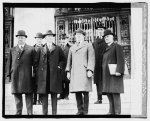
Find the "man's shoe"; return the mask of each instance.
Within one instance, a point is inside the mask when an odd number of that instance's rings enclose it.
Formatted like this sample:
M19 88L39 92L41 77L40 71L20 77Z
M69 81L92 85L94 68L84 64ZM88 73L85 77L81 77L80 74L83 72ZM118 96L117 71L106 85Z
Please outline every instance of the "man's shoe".
M83 112L77 112L76 115L83 115Z
M37 100L36 104L39 105L41 105L43 103L39 100Z
M83 112L83 115L88 115L88 113L87 112Z
M115 113L115 115L120 115L122 113Z
M14 115L22 115L22 113L17 113Z
M58 97L57 100L64 99L63 97Z
M68 95L67 97L65 97L66 100L70 100L69 99Z
M32 113L28 113L27 115L34 115Z
M114 115L114 113L111 113L109 112L105 115Z
M102 104L102 100L98 100L93 104Z

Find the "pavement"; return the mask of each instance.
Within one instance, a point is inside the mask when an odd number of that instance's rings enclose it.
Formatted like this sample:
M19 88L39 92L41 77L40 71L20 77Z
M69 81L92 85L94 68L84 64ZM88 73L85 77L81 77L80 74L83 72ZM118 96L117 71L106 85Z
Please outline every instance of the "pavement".
M103 97L102 104L94 104L94 103L96 100L97 99L96 86L94 83L92 86L93 87L93 91L89 93L89 115L103 115L107 114L109 109L109 105L108 100L106 95L103 95ZM76 103L75 94L71 93L69 95L69 100L60 100L58 101L57 112L58 115L75 115L77 112L77 108ZM125 92L122 94L121 95L121 114L124 115L129 115L131 114L130 109L131 105L130 96L130 84L131 80L127 78L125 78L124 81L124 88ZM6 83L5 86L5 106L4 111L5 111L4 115L15 115L15 103L13 95L11 93L11 85L10 83ZM42 105L34 105L33 108L33 114L36 115L42 115ZM48 111L48 115L50 115L52 114L51 103L51 97L49 94L49 102ZM27 113L26 109L25 98L23 94L23 115L26 115Z

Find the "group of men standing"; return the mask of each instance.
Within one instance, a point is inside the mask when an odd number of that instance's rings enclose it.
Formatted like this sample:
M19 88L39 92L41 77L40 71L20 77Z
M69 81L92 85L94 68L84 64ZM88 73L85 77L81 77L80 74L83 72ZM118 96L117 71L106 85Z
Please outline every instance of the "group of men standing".
M40 103L42 104L42 109L43 115L48 115L48 97L51 93L52 115L57 115L57 99L68 99L69 92L75 93L77 104L77 108L78 110L77 115L88 115L89 99L89 92L92 91L92 77L94 74L94 82L97 88L97 100L95 104L102 104L102 92L106 93L110 102L110 107L109 114L121 114L120 94L124 90L117 92L115 89L115 92L110 92L109 88L112 86L106 87L107 84L103 80L107 81L105 74L110 72L105 72L106 68L103 57L106 52L112 48L120 48L114 51L121 52L121 59L123 65L123 54L121 49L119 45L114 44L113 38L108 41L109 35L114 37L114 35L110 30L105 30L105 26L100 26L97 28L99 31L99 38L96 39L94 43L89 43L85 41L85 37L86 33L81 29L77 29L74 33L76 42L73 46L67 39L66 41L67 36L65 34L62 42L62 46L59 46L54 43L54 38L56 34L52 33L49 29L45 34L37 33L35 38L37 43L33 47L26 44L26 40L27 36L24 30L19 30L16 36L18 40L18 45L10 49L8 61L7 66L7 77L11 80L12 92L14 95L16 106L16 115L22 115L23 102L22 99L22 94L25 94L27 111L27 115L33 115L33 97L34 99L38 98ZM108 80L111 80L113 77L113 80L120 78L122 79L124 67L120 67L120 69L116 75L114 75L118 77L110 76ZM118 63L120 60L116 61L117 56L116 54L116 58L111 63ZM42 39L46 39L46 44L42 44ZM110 55L106 55L109 56L104 58L108 60ZM110 97L114 98L116 96L117 98L110 100ZM115 108L119 112L115 113ZM61 95L57 98L58 93ZM117 82L114 83L117 85ZM107 64L111 62L109 61ZM117 103L117 107L115 107Z

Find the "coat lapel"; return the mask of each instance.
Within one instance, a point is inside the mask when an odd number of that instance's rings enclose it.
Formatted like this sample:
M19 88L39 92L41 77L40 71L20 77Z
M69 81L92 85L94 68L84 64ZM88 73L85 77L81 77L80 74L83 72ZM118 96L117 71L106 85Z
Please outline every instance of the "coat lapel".
M52 44L52 46L50 50L50 54L51 53L56 49L56 45L54 44Z
M111 49L115 44L116 43L112 43L111 45L106 48L105 52Z
M25 43L23 50L21 51L20 58L23 54L25 50L26 51L28 49L26 44Z
M20 59L25 50L27 50L27 45L25 43L23 50L20 49L18 45L17 44L16 51L18 54L19 52L19 57Z
M80 43L78 47L76 44L75 48L75 52L76 52L85 46L86 46L86 42L82 42L81 45Z
M48 48L46 43L42 50L42 54L45 55L47 54L47 50Z

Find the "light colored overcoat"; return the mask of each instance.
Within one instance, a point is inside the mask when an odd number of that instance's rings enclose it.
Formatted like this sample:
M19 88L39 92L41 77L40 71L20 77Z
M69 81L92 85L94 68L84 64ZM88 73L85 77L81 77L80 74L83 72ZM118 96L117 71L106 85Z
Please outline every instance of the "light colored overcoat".
M71 72L70 87L70 92L74 92L85 91L89 92L92 91L92 78L88 78L87 75L87 71L90 70L93 72L94 71L95 61L95 55L94 50L92 44L85 41L83 42L77 46L76 44L71 47L69 51L67 63L66 70L67 71Z

